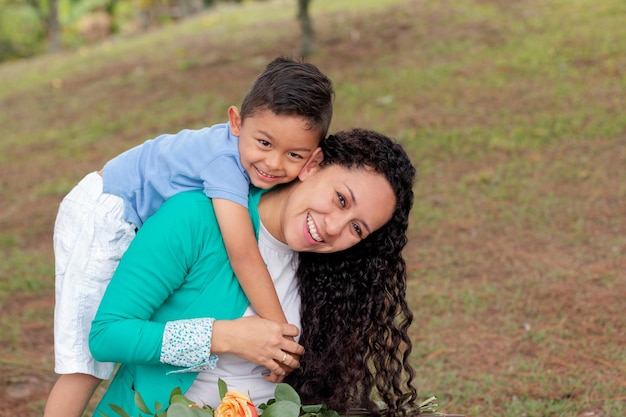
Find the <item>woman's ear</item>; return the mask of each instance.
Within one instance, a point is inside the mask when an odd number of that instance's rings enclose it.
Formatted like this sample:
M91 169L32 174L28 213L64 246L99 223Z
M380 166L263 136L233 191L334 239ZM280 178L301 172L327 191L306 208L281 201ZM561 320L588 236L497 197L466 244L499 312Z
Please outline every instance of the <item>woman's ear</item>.
M241 124L241 116L239 111L237 107L231 106L228 110L228 114L230 129L232 134L236 136L240 136Z
M324 156L321 148L317 147L311 154L308 159L304 166L301 170L298 178L302 181L312 173L320 169L320 165L324 158Z

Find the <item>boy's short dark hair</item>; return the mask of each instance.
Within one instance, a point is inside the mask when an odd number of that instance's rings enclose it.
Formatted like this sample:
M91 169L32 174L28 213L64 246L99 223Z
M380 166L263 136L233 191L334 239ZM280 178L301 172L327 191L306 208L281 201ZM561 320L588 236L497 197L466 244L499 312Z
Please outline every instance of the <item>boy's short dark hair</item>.
M252 84L242 103L241 110L242 121L259 111L270 110L277 115L300 116L308 121L310 130L316 130L320 132L320 140L326 136L332 119L332 104L334 97L334 90L331 80L316 67L312 64L283 57L279 57L270 62Z

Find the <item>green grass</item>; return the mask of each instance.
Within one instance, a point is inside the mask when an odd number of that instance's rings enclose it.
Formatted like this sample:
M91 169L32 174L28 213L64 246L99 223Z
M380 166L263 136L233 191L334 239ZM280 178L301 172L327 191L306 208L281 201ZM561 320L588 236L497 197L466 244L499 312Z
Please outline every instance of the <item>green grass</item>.
M316 0L311 6L318 37L317 54L311 59L334 79L337 95L332 130L359 126L377 129L397 138L415 159L419 173L406 257L409 270L408 296L415 316L412 359L421 396L437 395L441 411L477 416L536 416L567 417L593 411L605 416L624 415L626 360L624 332L626 277L626 42L626 3L620 0L485 1L423 0ZM238 104L249 83L271 57L298 50L294 1L280 0L214 9L187 21L136 37L115 39L101 45L0 66L0 175L0 304L4 310L0 326L0 360L28 352L22 341L34 321L44 330L51 326L51 311L16 305L53 294L50 234L58 202L79 178L121 151L159 133L224 121L228 105ZM51 372L51 356L33 364ZM40 398L31 407L41 409Z
M40 259L41 255L38 252L19 250L12 248L2 250L3 263L0 267L0 275L3 279L0 282L0 301L4 304L11 294L16 294L34 296L42 292L50 291L54 285L53 280L48 277L53 276L53 268L48 259ZM12 240L8 240L2 244L7 244L12 246L17 243Z

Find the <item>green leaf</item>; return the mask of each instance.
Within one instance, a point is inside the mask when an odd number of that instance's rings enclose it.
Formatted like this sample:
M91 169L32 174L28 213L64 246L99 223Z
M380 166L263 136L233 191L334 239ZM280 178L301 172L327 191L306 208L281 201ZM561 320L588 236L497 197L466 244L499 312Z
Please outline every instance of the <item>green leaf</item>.
M336 411L332 410L328 410L323 413L324 417L340 417L338 413Z
M314 405L303 405L302 408L305 413L318 413L325 409L325 406L322 404L318 404Z
M276 400L275 398L271 398L266 402L268 403L263 403L258 405L257 408L264 410L268 406L276 402Z
M219 391L220 399L223 399L228 389L226 382L219 378L218 381L218 387Z
M177 395L182 395L182 389L180 387L176 387L171 391L170 396L170 404L172 398Z
M132 417L127 413L120 407L114 404L109 404L110 408L111 408L119 415L123 417Z
M292 401L277 401L266 408L263 412L263 417L298 417L300 413L300 406Z
M277 402L284 401L289 401L295 403L299 408L301 405L301 400L299 396L295 390L289 385L285 383L280 383L276 386L275 393L275 397Z
M181 394L175 394L177 395L172 396L170 400L170 404L179 403L184 404L182 405L188 406L191 404L196 404Z
M173 403L169 408L167 413L167 417L206 417L210 415L207 411L197 408L193 407L189 407L189 406L179 402L177 403Z
M432 396L427 399L419 403L417 407L421 414L422 413L431 412L435 413L438 406L437 402L437 398L434 396Z
M146 414L152 415L153 414L148 408L144 401L139 392L135 391L134 396L134 400L136 405L140 411Z

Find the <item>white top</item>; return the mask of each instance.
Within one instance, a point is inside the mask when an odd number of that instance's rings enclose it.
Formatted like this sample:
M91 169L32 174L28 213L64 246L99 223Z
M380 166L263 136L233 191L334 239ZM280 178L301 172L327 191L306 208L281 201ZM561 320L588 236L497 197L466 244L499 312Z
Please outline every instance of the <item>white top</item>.
M233 354L220 354L216 367L209 371L201 372L185 395L189 399L199 404L208 404L214 407L218 406L220 402L217 380L221 377L227 384L229 389L235 389L249 396L253 403L258 406L274 396L275 384L264 380L263 372L268 372L267 368L245 360ZM288 322L300 328L300 299L295 275L298 257L296 252L269 234L265 227L261 224L259 232L259 249L266 264L275 286L277 294ZM249 316L257 314L250 305L243 316Z

